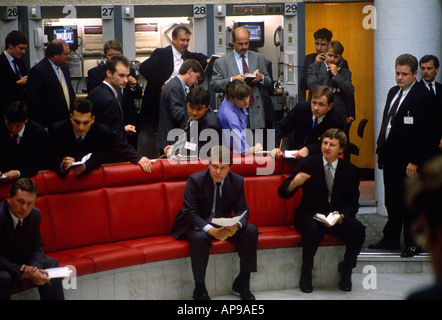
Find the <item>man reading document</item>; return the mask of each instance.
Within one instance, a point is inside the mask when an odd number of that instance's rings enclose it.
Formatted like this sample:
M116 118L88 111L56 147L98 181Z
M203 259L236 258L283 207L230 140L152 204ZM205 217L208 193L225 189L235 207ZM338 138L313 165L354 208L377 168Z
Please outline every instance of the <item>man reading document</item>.
M196 300L210 300L205 284L205 277L212 240L222 241L226 240L232 242L236 247L240 260L240 273L233 283L233 291L240 294L242 300L255 300L254 295L249 291L250 272L257 272L257 252L258 230L254 225L248 223L248 207L245 199L244 178L230 171L232 156L228 148L216 146L210 149L208 169L195 173L189 177L183 195L183 205L172 227L171 233L176 239L189 241L191 262L195 283L195 289L192 296ZM235 216L245 215L239 221L231 226L220 226L212 223L212 219L223 218L231 218L232 210Z
M279 187L278 194L283 198L291 198L302 185L302 201L296 210L294 225L297 231L301 232L303 242L302 265L300 281L300 290L306 293L312 292L312 273L314 256L321 241L326 233L340 236L345 240L346 250L344 261L339 264L338 269L341 275L339 286L342 291L351 291L351 277L352 269L356 266L357 258L365 239L365 227L355 217L359 207L359 180L358 167L338 157L344 150L347 144L347 138L344 132L338 129L328 129L321 137L321 147L322 155L315 155L300 159L291 176ZM337 221L331 226L319 221L315 218L318 213L326 216L330 214L339 216Z

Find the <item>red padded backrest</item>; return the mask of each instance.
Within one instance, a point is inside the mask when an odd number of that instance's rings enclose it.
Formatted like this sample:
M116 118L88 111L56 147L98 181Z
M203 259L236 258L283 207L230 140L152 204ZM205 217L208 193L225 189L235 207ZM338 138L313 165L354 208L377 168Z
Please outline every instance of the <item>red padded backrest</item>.
M279 197L277 191L283 180L281 175L275 175L273 176L268 176L246 177L245 180L245 190L246 200L249 207L249 222L254 224L257 226L263 226L286 225L287 223L285 205L285 200Z
M99 168L88 174L76 176L77 175L70 174L65 177L60 177L54 172L50 171L41 173L42 177L44 178L45 184L45 194L56 194L65 192L69 192L89 190L100 188L103 186L103 175L102 170L103 169Z
M36 201L35 206L37 208L40 210L42 217L41 216L40 230L44 244L44 248L46 252L51 252L55 251L55 247L53 237L52 228L52 224L50 218L49 212L48 211L47 196L39 196Z
M165 189L165 196L167 200L166 206L167 206L168 217L169 225L169 231L172 226L177 214L181 210L183 202L183 192L185 188L187 181L173 181L164 183Z
M51 195L47 197L48 208L53 228L55 250L60 250L85 246L109 242L110 238L108 216L106 210L105 198L103 189L92 190Z
M114 186L120 186L142 184L157 182L162 181L163 171L161 161L154 161L153 164L153 169L151 173L146 173L142 170L140 166L132 164L127 164L105 165L101 166L103 173L103 182L105 187Z
M164 193L164 186L162 182L139 185L111 188L105 189L105 194L110 226L111 241L119 241L123 240L168 234L168 223Z
M207 162L203 162L199 161L195 163L194 161L172 161L167 160L161 160L162 166L163 164L163 169L164 181L172 181L187 180L190 175L199 171L205 170L208 166Z
M270 175L281 174L283 169L281 160L275 161L274 157L266 156L248 156L244 157L234 157L232 166L231 171L236 173L242 176L266 176Z

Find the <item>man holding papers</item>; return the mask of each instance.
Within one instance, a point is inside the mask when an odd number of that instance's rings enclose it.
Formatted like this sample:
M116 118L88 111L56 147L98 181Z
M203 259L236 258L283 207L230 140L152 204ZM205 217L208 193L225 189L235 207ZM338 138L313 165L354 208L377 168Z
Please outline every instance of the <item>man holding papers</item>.
M111 130L105 125L97 122L96 123L92 103L85 99L77 102L71 109L70 118L56 123L49 127L49 141L51 153L49 161L50 169L54 171L61 176L65 176L71 172L76 175L88 173L98 168L101 164L105 162L110 151L112 140Z
M193 295L194 300L210 300L205 285L205 277L212 240L227 241L231 242L236 246L240 259L240 273L233 283L233 291L240 294L242 300L254 300L255 298L249 289L250 272L257 272L257 248L258 232L256 227L248 222L248 207L245 199L244 184L244 178L230 171L232 156L229 150L220 146L214 146L210 151L209 165L208 169L194 174L189 177L183 195L183 205L172 227L171 233L176 239L190 241L190 248L191 264L195 282L195 289ZM211 219L224 218L232 218L232 210L235 216L244 216L231 226L220 226L213 223ZM223 225L230 225L223 219Z
M333 107L334 96L332 90L325 86L318 86L311 93L311 101L305 102L298 102L295 106L285 117L275 124L275 145L279 145L283 138L290 135L292 133L290 141L288 144L288 150L300 150L292 156L296 159L315 154L320 154L320 148L319 139L324 132L330 128L335 128L344 129L345 125L337 112ZM272 154L278 159L284 155L280 148L272 150Z
M321 241L326 233L340 236L346 241L346 251L343 262L339 264L338 269L341 275L341 280L339 284L340 289L344 291L351 291L351 277L352 269L356 266L357 258L365 239L365 227L355 218L359 207L359 179L358 168L346 161L339 158L339 154L343 152L347 144L347 138L344 132L338 129L328 129L321 137L321 148L322 154L300 159L292 175L279 187L278 194L283 198L291 198L302 185L302 200L295 213L294 223L296 230L302 234L303 250L303 261L300 280L300 290L306 293L312 292L312 273L314 256ZM329 226L315 219L315 214L321 214L327 217L330 213L338 216L338 221L334 222L333 226Z
M37 198L38 190L34 181L28 178L21 178L13 184L8 195L7 199L0 203L0 300L9 300L14 286L20 287L23 279L28 279L38 286L39 295L42 300L64 300L62 283L60 278L56 279L49 278L46 269L58 267L58 262L53 258L45 256L44 247L40 231L41 212L34 205Z

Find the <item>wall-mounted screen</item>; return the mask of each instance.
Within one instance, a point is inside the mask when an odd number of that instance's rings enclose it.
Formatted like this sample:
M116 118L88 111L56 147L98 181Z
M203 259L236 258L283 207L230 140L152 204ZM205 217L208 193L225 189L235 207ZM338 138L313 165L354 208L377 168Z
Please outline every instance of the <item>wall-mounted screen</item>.
M250 47L263 47L264 45L264 23L263 21L261 22L236 22L236 26L234 27L242 27L246 28L249 32L249 39Z

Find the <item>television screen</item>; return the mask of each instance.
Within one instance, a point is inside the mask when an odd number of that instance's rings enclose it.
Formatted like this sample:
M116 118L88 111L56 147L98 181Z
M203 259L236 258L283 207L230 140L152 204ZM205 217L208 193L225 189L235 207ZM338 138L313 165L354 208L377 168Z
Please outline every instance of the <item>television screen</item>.
M264 22L237 22L237 27L242 27L246 28L249 32L249 38L250 46L253 47L260 47L264 46Z
M71 50L76 50L78 47L78 42L77 31L76 27L51 26L47 26L45 29L45 32L48 37L48 42L49 42L55 39L60 39L65 41L69 46Z

